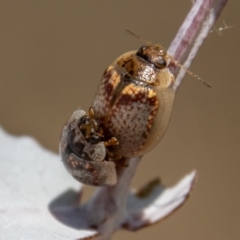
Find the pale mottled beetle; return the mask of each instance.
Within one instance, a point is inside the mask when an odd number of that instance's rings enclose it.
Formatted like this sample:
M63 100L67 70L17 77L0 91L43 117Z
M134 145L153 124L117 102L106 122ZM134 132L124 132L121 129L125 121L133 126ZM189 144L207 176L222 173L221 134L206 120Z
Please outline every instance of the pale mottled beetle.
M95 119L93 111L91 107L89 111L89 116L82 110L75 111L63 129L60 144L60 152L63 163L72 176L79 181L85 184L98 186L107 185L114 185L117 181L115 163L111 159L111 154L108 152L107 147L118 144L117 139L112 137L109 141L104 141L105 137L101 128Z
M119 144L115 152L118 155L125 157L139 156L143 155L153 148L161 139L165 132L169 122L172 110L174 100L175 92L172 87L174 81L174 77L169 70L167 66L168 56L160 45L146 45L141 47L138 51L132 51L124 54L117 59L111 66L107 68L103 75L100 85L92 105L96 118L104 128L104 132L110 136L118 138Z
M174 81L174 77L167 67L168 56L161 46L157 45L147 45L141 47L138 51L134 51L126 53L119 57L104 73L97 93L92 106L94 113L89 113L90 117L86 117L85 112L81 110L75 112L63 130L60 147L63 161L66 167L75 179L86 184L99 186L104 185L112 185L117 182L115 161L128 157L139 156L143 155L154 147L161 139L165 132L168 125L171 114L175 93L172 87ZM91 127L86 127L86 123L85 118L91 119ZM94 139L88 137L92 130L98 138ZM99 123L101 130L92 127ZM106 147L110 145L110 148L106 152ZM104 134L104 138L100 136ZM97 157L95 157L97 151Z

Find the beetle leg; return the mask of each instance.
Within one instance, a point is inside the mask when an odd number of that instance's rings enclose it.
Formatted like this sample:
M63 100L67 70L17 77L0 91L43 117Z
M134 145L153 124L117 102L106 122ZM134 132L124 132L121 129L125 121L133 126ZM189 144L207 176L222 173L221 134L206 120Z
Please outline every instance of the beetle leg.
M119 144L119 141L114 137L113 137L109 140L104 142L105 147L111 146L115 146Z

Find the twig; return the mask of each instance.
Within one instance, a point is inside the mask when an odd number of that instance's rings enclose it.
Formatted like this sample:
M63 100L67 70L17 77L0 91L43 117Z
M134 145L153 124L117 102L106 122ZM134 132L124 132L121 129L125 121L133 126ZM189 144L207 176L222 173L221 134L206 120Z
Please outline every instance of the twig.
M203 43L213 26L227 2L227 0L197 0L194 4L191 10L183 23L176 36L169 47L168 52L176 61L182 64L185 68L189 68L199 49ZM175 90L179 86L186 72L186 70L182 68L174 68L172 70L176 77L174 88Z

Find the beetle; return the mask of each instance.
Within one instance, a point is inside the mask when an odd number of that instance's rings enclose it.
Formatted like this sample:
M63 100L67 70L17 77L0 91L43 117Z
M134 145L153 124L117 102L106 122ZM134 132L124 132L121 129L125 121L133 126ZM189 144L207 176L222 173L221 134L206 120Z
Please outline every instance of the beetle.
M175 92L172 87L175 79L168 67L168 63L169 57L164 49L159 45L148 45L141 46L137 51L127 52L115 60L105 71L102 78L97 92L94 99L92 106L95 113L95 117L103 127L105 133L109 136L113 136L118 139L119 144L115 150L115 154L124 157L131 157L142 156L152 149L162 138L167 128L170 118L174 102Z
M105 137L101 127L94 117L94 113L91 107L88 115L82 110L75 111L63 129L60 142L60 154L63 162L66 168L75 179L85 184L96 186L115 185L117 181L116 169L115 164L111 159L111 155L106 148L119 144L116 138L112 137L107 141L104 141Z

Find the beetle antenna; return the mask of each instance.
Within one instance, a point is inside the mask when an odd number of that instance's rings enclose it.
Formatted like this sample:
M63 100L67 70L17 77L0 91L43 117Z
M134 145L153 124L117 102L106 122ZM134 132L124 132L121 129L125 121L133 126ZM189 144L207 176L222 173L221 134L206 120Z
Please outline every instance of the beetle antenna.
M153 43L145 39L144 39L135 33L128 29L125 29L128 33L135 37L139 39L148 45L153 45Z
M206 86L212 89L212 86L207 82L199 76L190 70L188 69L184 66L178 62L172 57L169 55L168 56L174 64L175 64L184 70L190 75L194 77L201 82Z

